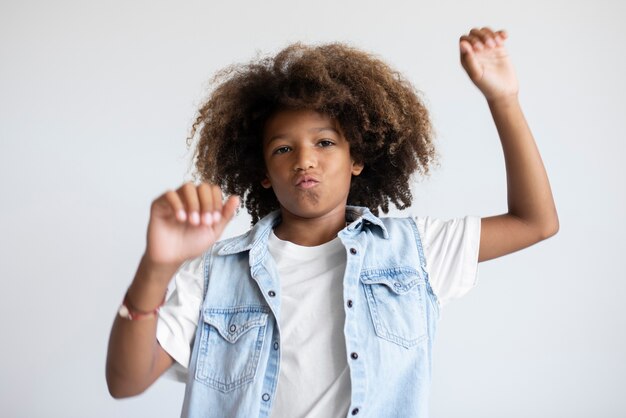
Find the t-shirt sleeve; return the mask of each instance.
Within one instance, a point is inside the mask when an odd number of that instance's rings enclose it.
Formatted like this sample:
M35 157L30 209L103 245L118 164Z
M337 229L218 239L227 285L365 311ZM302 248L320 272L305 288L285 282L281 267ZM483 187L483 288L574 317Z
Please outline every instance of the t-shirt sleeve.
M471 216L446 220L428 217L415 217L422 241L426 260L426 268L428 272L430 284L441 306L445 305L448 301L461 297L476 285L478 271L478 257L480 238L481 217Z
M157 326L157 339L162 348L180 365L173 369L174 377L181 380L183 374L180 366L187 369L190 359L191 349L197 326L200 306L202 302L204 285L204 257L200 256L197 258L188 260L179 268L174 277L170 292L164 306L160 308Z

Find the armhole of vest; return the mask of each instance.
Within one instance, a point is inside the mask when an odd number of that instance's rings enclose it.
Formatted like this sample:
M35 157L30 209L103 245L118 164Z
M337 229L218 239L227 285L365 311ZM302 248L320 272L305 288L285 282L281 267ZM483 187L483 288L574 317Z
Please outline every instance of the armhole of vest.
M204 253L203 260L203 283L204 281L202 302L204 305L204 302L208 288L209 274L211 267L213 259L213 255L214 245L213 245Z
M433 295L438 310L440 306L439 300L430 283L430 279L426 263L425 254L423 248L420 232L415 219L411 215L408 219L411 225L413 231L415 242L419 255L420 260L420 264L426 280L425 279L429 293Z

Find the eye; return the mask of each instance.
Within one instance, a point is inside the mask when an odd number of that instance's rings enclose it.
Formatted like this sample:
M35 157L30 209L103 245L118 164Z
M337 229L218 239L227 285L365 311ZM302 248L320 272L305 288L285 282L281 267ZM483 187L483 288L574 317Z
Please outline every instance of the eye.
M288 152L291 149L287 146L283 146L276 148L273 152L273 154L278 155Z
M324 147L328 147L334 145L334 143L332 140L328 139L323 139L318 142L318 144L319 146Z

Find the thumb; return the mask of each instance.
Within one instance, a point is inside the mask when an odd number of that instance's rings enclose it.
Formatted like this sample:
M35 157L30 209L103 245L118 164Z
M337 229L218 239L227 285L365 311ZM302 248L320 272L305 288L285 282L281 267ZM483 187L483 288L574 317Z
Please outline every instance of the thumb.
M238 196L232 195L226 201L222 208L220 220L216 223L213 224L213 230L215 233L216 240L220 237L226 226L230 221L233 217L235 213L240 201Z
M222 218L224 223L228 223L233 217L240 203L240 198L236 195L231 195L224 204L222 208Z

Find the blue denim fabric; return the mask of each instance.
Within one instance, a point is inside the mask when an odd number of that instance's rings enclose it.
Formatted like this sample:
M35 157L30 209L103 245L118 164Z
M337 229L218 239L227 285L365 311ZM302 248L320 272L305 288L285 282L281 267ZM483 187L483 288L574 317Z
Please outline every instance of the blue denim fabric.
M431 377L432 344L439 313L437 300L429 284L421 241L417 227L412 218L378 218L365 208L348 206L345 217L352 223L337 234L346 248L347 264L343 281L344 303L346 317L344 330L352 390L348 417L415 417L424 418L428 416L428 400ZM274 212L261 220L246 234L216 243L205 255L205 293L189 366L189 375L182 412L182 417L269 417L279 377L281 336L278 321L280 317L280 285L276 266L267 249L267 241L271 230L279 221L279 212ZM302 382L301 390L306 390L306 382Z

